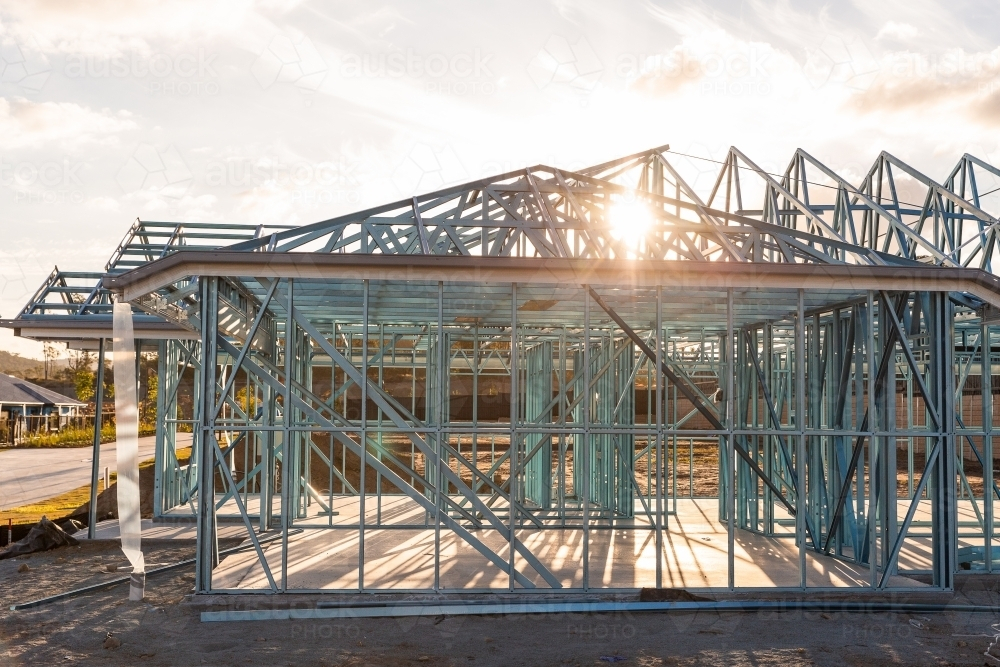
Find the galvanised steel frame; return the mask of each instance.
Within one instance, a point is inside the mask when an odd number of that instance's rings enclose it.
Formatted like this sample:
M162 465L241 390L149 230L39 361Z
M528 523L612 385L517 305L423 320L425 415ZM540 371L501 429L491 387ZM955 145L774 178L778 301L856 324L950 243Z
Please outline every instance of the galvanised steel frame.
M700 199L658 149L576 173L538 166L195 255L177 254L104 282L145 311L201 333L202 357L216 359L201 373L197 505L200 533L199 592L214 592L215 527L223 508L232 506L254 544L270 591L305 590L289 584L288 554L293 531L357 531L357 584L337 591L379 591L366 582L365 534L389 528L434 534L433 591L468 590L468 582L442 583L441 532L459 537L506 576L507 590L593 589L588 552L591 532L627 529L652 532L659 556L648 585L663 584L662 536L676 502L678 442L717 443L719 519L729 524L729 587L739 586L732 547L738 529L795 540L799 553L799 587L806 587L806 558L837 558L866 566L870 587L889 587L905 545L923 536L931 546L930 584L950 589L958 561L959 529L983 545L966 559L992 569L993 494L974 490L955 436L961 436L979 461L992 461L991 384L979 383L984 412L955 410L974 367L993 375L983 353L993 331L982 318L998 300L996 279L968 266L990 267L996 221L962 191L974 168L963 167L942 187L885 154L856 189L800 151L784 176L769 175L733 149L707 199ZM536 532L575 531L584 539L578 574L566 575L526 546L526 535ZM511 415L505 420L481 418L480 381L491 372L503 378ZM613 207L639 202L655 221L634 244L615 225ZM423 511L415 522L394 522L381 514L383 498L402 495ZM924 207L911 208L896 196L896 170L929 188ZM462 420L450 405L462 374L472 375L472 420ZM268 529L282 532L281 553L266 556L255 535ZM978 525L958 526L958 497L971 500ZM743 202L748 176L764 182L759 203ZM338 519L333 506L347 496L358 503L353 518ZM896 456L905 450L909 476L900 494ZM993 489L992 465L982 465L983 488ZM386 380L386 373L409 380L409 392ZM502 537L504 548L493 547L486 534ZM200 310L175 304L193 298Z
M202 438L207 444L199 470L219 470L221 483L203 475L198 488L211 484L224 494L198 498L202 535L213 535L218 507L231 498L250 533L269 527L269 511L247 512L255 496L259 508L280 488L281 530L359 530L358 590L364 590L364 532L387 527L378 514L363 525L333 521L334 496L349 495L380 506L383 496L404 493L427 511L420 523L392 524L395 529L434 530L437 559L442 529L458 535L509 575L509 588L568 588L516 537L517 531L556 530L582 532L622 529L653 531L660 544L671 493L665 467L672 438L715 439L720 445L720 519L742 529L777 536L775 506L782 505L793 520L804 563L805 548L870 565L873 586L885 587L913 521L921 498L943 511L931 512L928 533L934 549L932 582L949 587L954 566L955 518L955 474L954 426L939 419L953 410L952 339L953 306L944 274L937 290L910 291L890 282L901 273L881 270L869 280L888 289L836 288L839 281L859 273L850 267L818 289L728 287L703 290L696 300L723 299L726 304L716 330L721 401L712 402L664 352L667 339L683 340L683 327L667 333L663 321L683 322L692 302L680 297L666 266L626 287L616 286L623 269L618 265L576 287L563 286L568 273L587 278L586 268L541 267L561 279L518 280L499 290L486 274L481 282L424 279L425 265L395 263L413 275L404 292L392 281L345 277L359 271L354 263L326 278L254 279L264 294L258 313L271 312L287 332L269 349L256 349L257 315L242 339L219 332L220 295L229 278L201 276L203 340L225 382L203 373ZM497 330L506 341L512 400L510 422L453 422L446 417L455 362L443 350L475 335L477 328ZM425 409L419 417L378 381L373 366L384 372L387 340L399 343L407 334L427 340L408 346L425 367ZM898 523L889 472L900 436L921 440L926 462L905 516ZM898 395L899 357L904 357L920 394L910 401L931 417L904 430L888 420ZM360 416L351 419L338 409L335 382L328 393L310 381L311 371L330 364L361 393ZM622 411L636 395L636 375L652 376L657 408L654 421L636 424L634 409ZM320 302L360 328L360 346L312 315ZM666 398L672 389L686 395L681 412L694 408L708 423L699 428L671 421L679 401ZM507 559L490 549L474 532L486 529L504 534L511 550ZM287 558L267 561L274 590L287 590ZM342 482L317 491L308 469L321 463ZM763 374L759 356L792 370L792 387L781 388L781 373ZM491 303L472 326L456 321L470 313L470 293ZM222 412L239 398L232 387L245 383L256 388L243 411ZM472 451L486 438L503 453L485 464ZM555 301L565 308L556 327L536 304ZM653 485L640 485L636 463L652 457ZM393 490L365 491L367 465ZM904 279L918 283L948 270L912 268ZM403 307L424 315L423 320L389 325ZM232 473L240 456L254 467L238 484ZM785 285L818 274L790 266ZM212 591L211 566L199 570L199 589ZM358 458L355 478L337 456ZM708 280L704 272L685 285L687 294ZM580 589L590 588L585 547ZM741 268L730 281L741 286L750 274ZM261 422L271 396L274 417ZM781 393L793 399L776 405L771 396ZM520 556L531 571L510 567ZM737 585L730 551L730 585ZM210 563L211 539L202 563ZM496 345L492 331L483 344ZM507 475L495 475L507 461Z
M238 519L253 534L281 530L281 558L270 560L257 548L271 591L286 591L289 535L298 530L358 531L357 590L365 590L365 532L388 528L432 531L434 538L433 590L468 589L440 583L441 534L457 535L507 576L507 589L590 589L589 534L624 527L651 532L661 555L664 531L677 504L680 456L687 455L689 495L694 495L695 450L714 442L720 519L729 525L729 586L739 586L732 549L737 529L794 540L799 550L799 586L805 586L806 556L842 559L868 567L870 586L887 587L906 541L922 537L932 544L930 583L949 589L957 564L993 569L992 389L995 292L991 277L967 268L992 269L996 226L979 183L998 174L990 165L966 155L942 186L885 153L856 187L800 150L783 174L769 174L732 148L708 197L699 198L661 147L577 172L537 166L296 229L259 230L221 252L177 253L172 246L126 275L108 275L103 284L200 342L162 342L164 434L179 423L196 424L191 466L161 459L158 512L176 514L184 504L197 513L201 538L197 589L211 592L217 520ZM560 577L518 538L522 531L576 531L585 538L579 576ZM401 494L424 510L421 522L395 524L382 515L382 499ZM616 225L614 209L638 205L655 220L637 242ZM365 522L335 520L334 504L347 496L376 509ZM178 415L179 368L198 369L192 412ZM489 394L508 397L508 420L479 415ZM471 415L451 408L453 386L471 383ZM578 263L553 284L546 261ZM635 266L672 266L637 284ZM596 280L580 263L608 266L613 279ZM901 185L925 190L921 205L899 195ZM976 521L960 523L958 503L970 503ZM896 483L897 457L906 455L906 485ZM659 555L650 585L661 585L665 562ZM489 547L483 530L504 537L504 549ZM722 280L715 275L742 265L756 267ZM694 282L676 281L676 272L698 274Z

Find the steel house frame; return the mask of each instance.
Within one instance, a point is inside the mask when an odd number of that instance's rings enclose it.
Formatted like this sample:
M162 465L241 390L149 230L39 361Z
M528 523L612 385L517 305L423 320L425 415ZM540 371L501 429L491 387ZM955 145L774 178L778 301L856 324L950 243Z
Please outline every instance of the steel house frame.
M986 211L979 183L1000 176L992 166L966 154L942 185L884 152L856 187L799 149L783 174L769 174L733 147L706 199L698 196L662 147L575 172L540 165L298 228L234 229L240 240L204 236L200 243L139 243L135 227L92 292L106 305L112 290L137 307L135 319L173 328L159 344L162 382L156 496L158 517L195 516L199 526L198 592L563 591L616 590L593 575L590 548L617 530L650 537L655 564L641 585L662 586L671 566L664 554L664 536L684 494L695 498L695 457L714 447L719 521L727 524L727 588L745 588L734 554L739 533L794 541L799 567L775 585L806 588L809 564L820 558L852 566L871 589L904 588L918 579L948 590L958 568L994 568L992 382L1000 283L992 274L998 220ZM383 588L367 574L379 536L391 530L428 540L432 553L423 586ZM337 585L296 584L297 544L311 536L355 535ZM259 587L229 589L216 583L219 521L237 521L253 544ZM69 284L56 273L11 326L52 325L43 302ZM539 546L548 539L579 541L578 555L564 563ZM456 576L448 565L456 551L478 561L474 577ZM176 430L193 429L190 464L176 462ZM902 552L928 547L927 568L901 567ZM619 217L650 217L650 226L631 236ZM176 399L184 376L192 383L193 402L185 411ZM81 307L65 330L93 315ZM907 202L903 192L923 191L922 203Z

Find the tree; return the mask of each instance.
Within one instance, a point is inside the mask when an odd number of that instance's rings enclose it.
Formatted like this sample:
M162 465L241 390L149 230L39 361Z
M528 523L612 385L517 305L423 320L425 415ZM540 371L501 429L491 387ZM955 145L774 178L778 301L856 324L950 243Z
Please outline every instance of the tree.
M142 404L142 422L147 423L156 422L157 413L158 376L154 373L147 375L146 388L146 394Z
M43 345L44 367L44 379L49 380L52 369L53 363L59 356L59 350L54 342L44 342Z
M84 350L82 351L71 351L69 355L68 369L72 378L76 393L77 399L86 402L92 400L95 394L95 373L91 370L94 364L95 356L92 352Z
M74 351L69 352L68 366L74 377L78 372L85 371L90 372L95 363L96 355L88 350Z
M81 401L88 402L94 398L95 392L95 373L80 370L74 374L74 383L77 399Z

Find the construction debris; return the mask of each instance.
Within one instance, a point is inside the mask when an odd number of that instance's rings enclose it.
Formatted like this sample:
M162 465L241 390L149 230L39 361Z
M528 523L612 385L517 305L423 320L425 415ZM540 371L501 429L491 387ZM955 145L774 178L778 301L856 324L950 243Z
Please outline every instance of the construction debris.
M26 554L49 550L65 546L75 546L79 544L77 540L68 534L59 526L43 516L39 523L32 527L27 536L11 545L8 549L0 553L0 560Z

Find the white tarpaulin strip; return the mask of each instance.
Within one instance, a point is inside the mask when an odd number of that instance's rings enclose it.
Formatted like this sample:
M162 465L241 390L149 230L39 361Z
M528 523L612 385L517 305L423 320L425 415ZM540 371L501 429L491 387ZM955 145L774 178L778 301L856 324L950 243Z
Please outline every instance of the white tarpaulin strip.
M142 600L144 592L144 559L141 549L141 529L138 454L138 414L137 405L136 358L131 305L115 302L113 314L113 359L115 394L117 453L117 495L119 524L123 551L133 567L129 599Z

